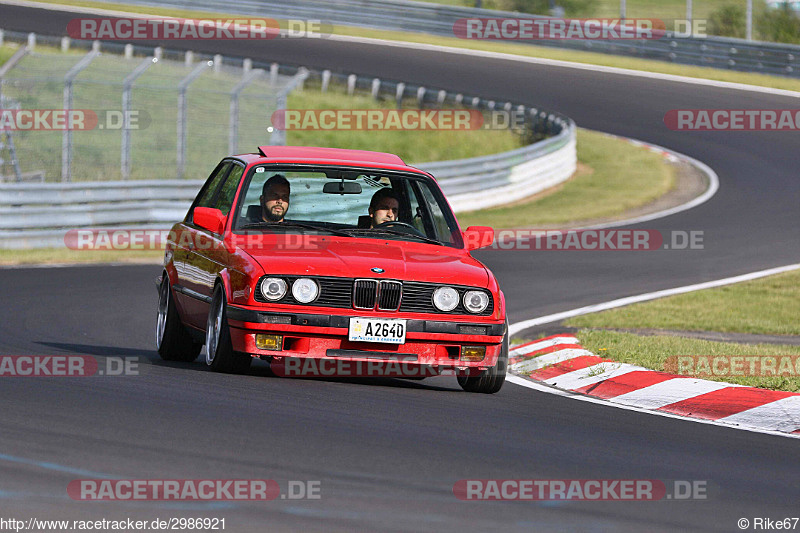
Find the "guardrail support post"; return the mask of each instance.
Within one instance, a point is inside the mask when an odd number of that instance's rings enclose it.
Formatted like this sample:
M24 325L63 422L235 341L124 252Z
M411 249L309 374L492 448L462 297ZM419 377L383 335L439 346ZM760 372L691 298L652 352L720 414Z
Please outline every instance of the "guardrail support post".
M132 87L137 78L143 74L149 67L156 63L154 57L147 57L124 79L123 84L122 103L123 123L121 149L121 172L123 180L129 179L131 170L131 134L130 121L132 97L131 98Z
M178 100L177 139L177 178L182 179L185 173L186 151L187 123L187 104L186 93L189 85L207 69L213 66L213 61L202 62L185 78L179 83L178 88L179 95Z
M71 42L70 38L65 36L66 37L62 37L61 42L61 50L62 52L66 52L69 50Z
M327 92L329 85L331 77L331 71L329 70L323 70L322 74L321 83L321 92Z
M398 109L402 107L402 102L405 90L405 84L401 82L397 84L396 93L396 100Z
M277 84L279 72L279 64L277 63L272 63L270 66L270 82L273 86Z
M373 99L378 100L379 98L380 92L381 80L378 78L374 78L372 81L371 90L371 94Z
M72 139L72 115L68 112L72 109L73 97L73 83L78 74L90 65L90 63L101 53L96 50L92 50L70 69L65 76L64 80L63 101L63 108L68 114L68 120L62 136L62 181L66 182L71 181Z
M347 81L347 93L349 96L353 96L355 89L357 78L356 74L352 74L348 76Z

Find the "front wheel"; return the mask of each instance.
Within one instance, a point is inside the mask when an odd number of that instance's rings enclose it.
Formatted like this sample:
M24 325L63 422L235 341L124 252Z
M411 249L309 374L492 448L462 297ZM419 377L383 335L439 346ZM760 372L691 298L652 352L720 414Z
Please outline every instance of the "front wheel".
M239 374L247 372L251 363L251 356L240 354L233 351L226 314L226 299L222 285L217 285L214 291L208 317L206 331L206 363L213 371Z
M506 320L506 329L501 350L496 364L476 377L462 376L457 377L458 382L464 391L476 393L494 394L501 389L505 380L508 361L509 344L508 323Z
M196 343L180 321L180 317L174 302L168 276L165 274L159 289L159 298L156 331L156 344L158 353L163 360L173 361L190 362L195 360L201 351L202 344Z

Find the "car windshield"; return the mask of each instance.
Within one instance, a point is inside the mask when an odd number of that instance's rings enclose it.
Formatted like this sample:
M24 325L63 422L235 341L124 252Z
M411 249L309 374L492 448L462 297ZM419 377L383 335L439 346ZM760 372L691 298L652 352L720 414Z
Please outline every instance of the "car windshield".
M456 247L462 247L462 240L454 217L436 184L429 178L396 173L383 173L345 169L283 169L272 166L259 166L251 170L248 180L239 197L234 228L237 233L257 231L268 232L329 234L351 238L374 238L420 242Z

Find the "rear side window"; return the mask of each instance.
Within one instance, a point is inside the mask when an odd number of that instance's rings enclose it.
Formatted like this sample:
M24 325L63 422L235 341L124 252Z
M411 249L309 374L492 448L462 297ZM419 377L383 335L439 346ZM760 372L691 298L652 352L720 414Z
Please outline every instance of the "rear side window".
M226 176L231 167L232 163L226 162L217 169L207 182L195 207L215 207L214 204L215 193L224 177Z
M231 209L237 189L245 168L237 164L234 164L218 195L217 201L215 203L212 207L219 209L224 215L228 215Z

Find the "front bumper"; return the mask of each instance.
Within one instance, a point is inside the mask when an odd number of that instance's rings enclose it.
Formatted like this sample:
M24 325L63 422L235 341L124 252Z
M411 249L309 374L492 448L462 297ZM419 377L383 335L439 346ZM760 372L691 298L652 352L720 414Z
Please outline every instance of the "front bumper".
M458 369L485 369L495 365L501 350L505 332L505 322L483 322L447 321L396 316L390 318L406 318L406 342L402 344L393 344L354 342L348 340L349 318L363 315L356 313L342 315L274 312L255 310L229 305L226 310L234 350L257 357L273 359L288 358L306 358L357 361L401 361L405 364ZM255 338L257 334L281 335L283 339L281 350L261 350L256 345ZM465 361L461 359L463 346L483 346L487 349L482 361Z

